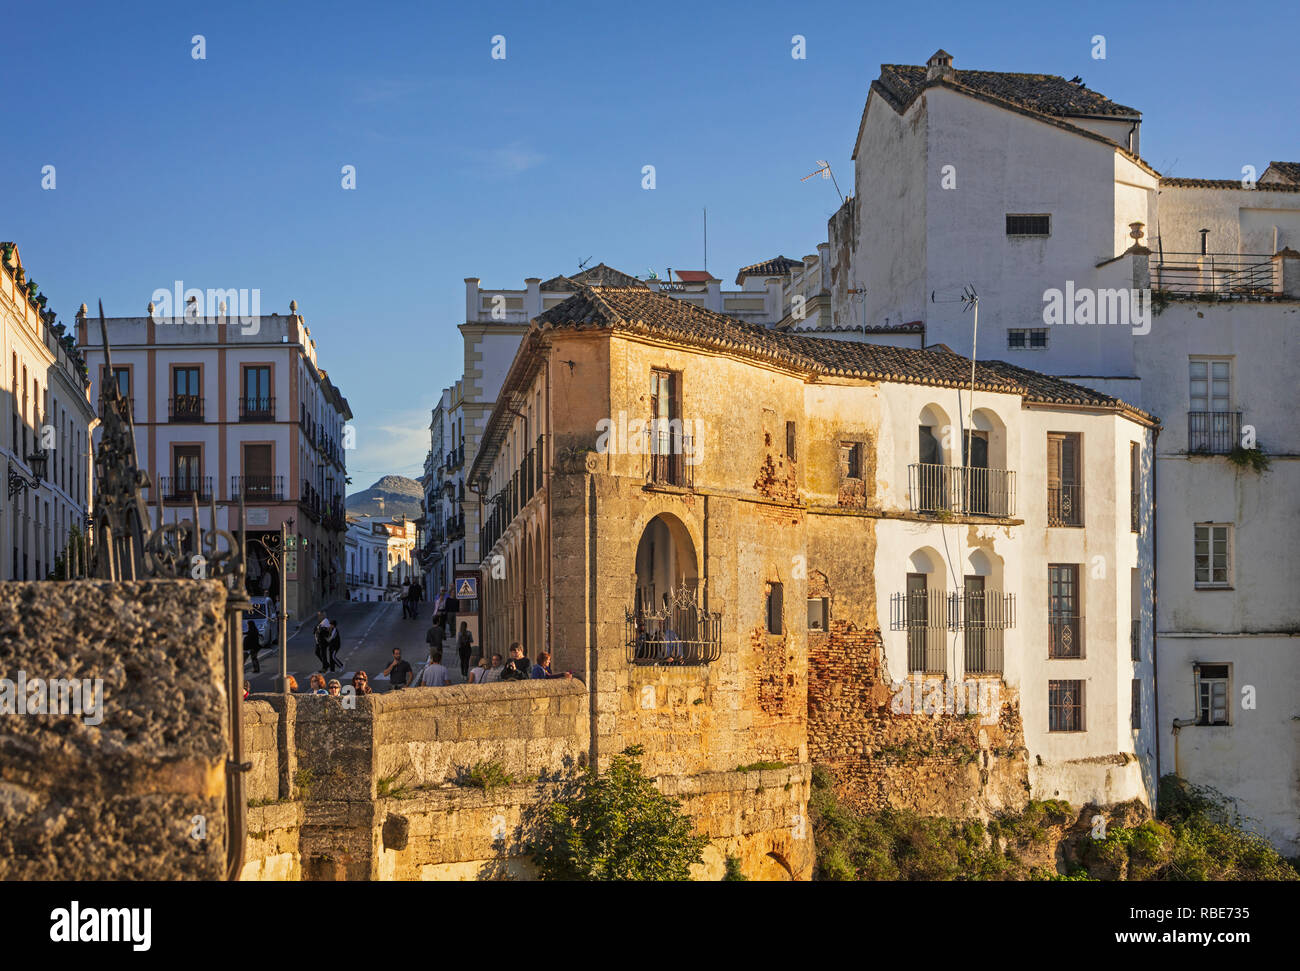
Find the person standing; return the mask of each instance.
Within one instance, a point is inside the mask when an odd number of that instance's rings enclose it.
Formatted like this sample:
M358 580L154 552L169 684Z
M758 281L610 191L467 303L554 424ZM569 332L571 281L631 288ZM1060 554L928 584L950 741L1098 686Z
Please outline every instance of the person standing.
M315 644L315 653L322 671L332 670L329 663L329 643L332 624L321 610L317 615L317 624L313 633Z
M473 641L472 635L468 630L467 622L461 622L460 631L457 637L457 646L461 664L462 676L468 678Z
M521 644L517 641L512 643L509 650L510 658L505 665L500 680L505 681L528 680L531 672L531 666Z
M492 654L490 663L481 679L476 683L486 684L500 681L503 671L503 660L501 654Z
M328 645L329 653L329 662L332 670L342 670L343 666L339 660L338 655L341 648L341 635L338 626L336 622L331 622Z
M433 623L440 628L444 627L446 616L446 604L449 588L439 591L438 597L436 598L434 610Z
M418 604L420 599L421 589L418 583L412 579L407 590L406 605L411 619L418 619Z
M430 655L430 659L421 676L420 685L428 687L439 687L448 685L449 672L442 662L442 652L439 650Z
M446 622L446 627L449 635L454 635L456 631L456 618L459 608L459 602L453 588L449 585L447 599L445 603Z
M382 673L389 676L394 690L400 690L408 686L413 676L413 670L409 662L402 659L400 648L393 648L393 658Z
M244 620L245 627L243 641L243 648L252 663L254 673L260 673L259 653L261 648L260 637L255 624L249 620Z

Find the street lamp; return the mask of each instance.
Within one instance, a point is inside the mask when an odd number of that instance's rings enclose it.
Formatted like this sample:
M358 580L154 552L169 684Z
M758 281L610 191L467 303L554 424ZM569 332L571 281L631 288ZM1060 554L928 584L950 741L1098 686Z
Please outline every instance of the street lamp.
M48 450L40 449L34 452L25 456L25 459L32 469L32 475L30 479L22 472L10 464L8 471L8 498L12 500L16 494L29 488L38 490L45 477L49 456Z

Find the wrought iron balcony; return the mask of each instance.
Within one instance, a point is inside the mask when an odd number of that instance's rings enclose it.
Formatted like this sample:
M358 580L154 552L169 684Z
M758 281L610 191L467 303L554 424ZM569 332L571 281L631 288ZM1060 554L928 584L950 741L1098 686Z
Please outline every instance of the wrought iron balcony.
M698 603L696 589L682 588L666 594L666 601L659 610L625 608L626 659L628 663L643 666L702 666L718 660L721 655L721 612L708 611Z
M180 395L169 399L169 421L176 423L199 423L204 421L204 398L200 395Z
M1192 296L1213 295L1220 298L1247 299L1281 295L1282 290L1277 261L1270 254L1164 253L1159 258L1153 257L1150 262L1151 286L1153 291Z
M916 463L909 465L909 496L911 511L926 514L958 514L978 516L1009 517L1015 513L1015 472L1001 469Z
M1068 526L1075 527L1083 525L1083 483L1068 483L1049 480L1048 487L1048 526Z
M189 501L194 498L203 501L209 501L212 497L212 476L191 476L159 476L159 487L163 501Z
M256 476L231 476L231 500L239 501L241 494L246 502L279 501L284 499L283 476L260 475Z
M655 431L648 433L649 445L648 454L649 466L647 478L650 483L687 488L694 488L693 478L695 450L692 435L676 434L670 431Z
M275 397L239 397L239 404L240 421L268 421L274 419L275 407Z
M909 673L942 674L946 673L947 633L963 632L964 646L964 669L967 674L1002 674L1004 661L1004 631L1016 627L1015 595L993 591L967 591L948 593L936 590L892 594L890 629L907 633Z
M1226 454L1231 452L1241 444L1241 412L1188 411L1188 452L1200 454Z

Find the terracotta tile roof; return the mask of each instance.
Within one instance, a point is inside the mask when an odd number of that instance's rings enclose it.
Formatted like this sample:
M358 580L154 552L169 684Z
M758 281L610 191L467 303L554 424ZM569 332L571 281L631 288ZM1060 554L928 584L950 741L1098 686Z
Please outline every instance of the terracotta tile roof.
M738 286L743 284L744 279L749 276L776 277L784 276L797 268L804 266L801 260L793 260L780 255L773 258L741 268L738 273L735 282Z
M1241 180L1233 179L1212 179L1161 177L1159 184L1163 187L1198 188L1211 189L1233 189L1245 191L1300 192L1300 184L1276 183L1272 182L1264 183L1255 182L1255 189L1248 189L1243 185Z
M1042 74L964 70L954 70L950 83L1009 102L1035 112L1061 118L1103 116L1134 118L1141 117L1138 110L1112 101L1100 93L1056 75ZM912 65L883 65L877 82L897 105L906 106L927 86L927 67Z
M1273 174L1284 182L1296 184L1300 184L1300 162L1293 162L1271 161L1264 175Z
M811 374L952 387L970 386L970 361L940 345L924 350L810 336L810 332L777 332L641 288L585 287L570 298L538 316L533 322L538 331L573 329L602 329L667 338L687 345L705 347L741 357L762 360ZM1103 407L1125 412L1146 422L1154 419L1118 399L1063 380L1000 361L976 362L976 389L1020 395L1029 401Z
M681 282L690 283L706 283L715 278L707 271L679 270L674 272Z
M571 276L561 274L540 284L540 291L572 291L577 289L579 285L593 286L646 287L643 281L601 263Z

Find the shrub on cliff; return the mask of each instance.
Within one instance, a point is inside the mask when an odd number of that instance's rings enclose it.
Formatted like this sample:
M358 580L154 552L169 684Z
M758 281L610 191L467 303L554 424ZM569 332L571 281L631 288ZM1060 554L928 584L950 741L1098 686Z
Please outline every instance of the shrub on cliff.
M643 772L636 758L641 749L634 747L613 758L607 773L599 775L589 766L575 798L550 804L529 850L543 880L690 880L690 865L702 862L706 837L694 835L691 819L680 810L680 800L662 795Z

